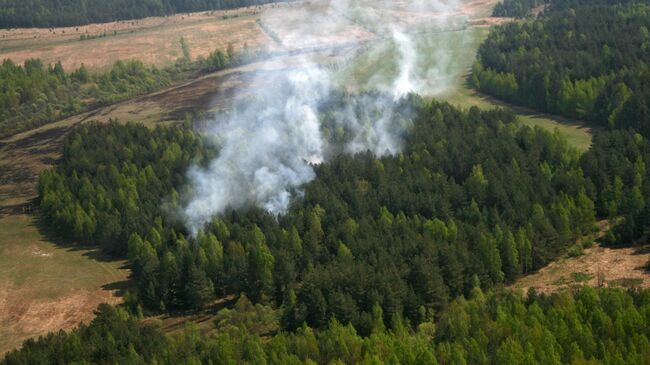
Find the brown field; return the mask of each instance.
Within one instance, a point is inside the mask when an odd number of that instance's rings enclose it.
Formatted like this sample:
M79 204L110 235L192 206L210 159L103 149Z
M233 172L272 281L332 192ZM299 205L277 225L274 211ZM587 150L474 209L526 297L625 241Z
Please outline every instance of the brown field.
M294 55L279 56L271 59L221 71L153 93L86 112L28 131L0 140L0 212L21 212L21 206L36 196L36 181L39 173L55 164L61 153L63 139L68 132L78 124L92 121L107 122L112 119L122 122L138 122L150 127L165 123L182 121L186 113L196 110L212 111L221 110L227 107L236 91L243 85L251 86L251 82L261 83L265 82L264 73L272 73L291 67L298 67L303 59L303 55L299 53ZM334 51L328 50L310 53L310 57L315 57L325 63L340 56L345 50Z
M90 25L75 27L11 29L0 29L0 59L10 59L17 63L21 63L30 58L40 58L46 64L53 64L60 61L67 70L75 69L83 63L88 69L104 70L118 60L136 59L162 67L171 64L181 57L180 37L184 37L189 45L192 58L205 57L216 49L226 49L231 42L237 51L246 45L253 50L277 51L284 49L293 49L327 44L331 46L366 41L375 37L371 30L347 20L340 14L327 14L327 18L318 27L299 25L305 10L323 6L323 1L276 4L225 11L203 12ZM452 14L454 18L467 19L471 25L488 25L504 21L487 18L497 0L475 0L466 2L457 12ZM416 13L403 11L387 15L399 20L408 26L419 25L442 15L435 12ZM286 41L282 45L278 44L266 30L259 26L261 22ZM331 22L348 25L334 32L326 25ZM81 41L81 35L96 36L103 34L107 36Z
M53 165L60 156L63 137L73 124L67 121L56 123L0 141L0 358L7 351L19 346L25 339L61 329L68 330L93 318L93 310L101 303L106 302L114 304L121 302L120 293L128 285L127 281L130 271L124 268L125 262L112 260L101 254L97 248L77 248L58 242L41 229L31 200L36 196L36 182L39 173Z
M236 49L240 49L246 44L253 49L261 49L276 50L275 44L259 28L256 21L263 10L281 5L270 5L263 7L247 8L236 10L182 14L166 17L155 17L137 20L88 25L84 26L47 29L32 28L28 29L0 29L0 59L8 58L18 63L31 58L40 58L48 65L60 61L67 70L78 68L82 64L91 69L103 69L111 65L117 60L138 59L147 64L162 66L171 64L182 55L179 39L183 36L189 45L192 58L205 57L217 48L225 50L231 42ZM80 38L83 33L91 36L105 34L105 37L81 41Z
M492 13L494 7L498 1L490 0L477 0L473 1L470 1L463 4L460 11L470 19L482 18L486 18L491 17Z
M36 224L32 201L37 196L36 185L39 172L53 166L60 157L64 137L77 125L90 121L107 122L111 119L140 122L151 127L163 123L181 120L186 112L196 109L211 110L224 108L234 94L234 90L254 79L262 83L264 78L253 77L253 72L272 72L299 62L299 57L285 56L276 59L226 70L154 93L78 115L0 140L0 354L19 345L27 338L62 329L69 330L79 323L92 320L94 308L102 302L117 303L121 300L116 289L125 287L129 271L121 268L125 262L114 262L103 256L95 249L78 249L53 243ZM211 314L205 311L191 316L169 316L162 318L165 331L174 332L183 326L179 323L189 320L199 324L202 329L211 329L213 324L208 319ZM332 56L329 52L317 56L326 59Z

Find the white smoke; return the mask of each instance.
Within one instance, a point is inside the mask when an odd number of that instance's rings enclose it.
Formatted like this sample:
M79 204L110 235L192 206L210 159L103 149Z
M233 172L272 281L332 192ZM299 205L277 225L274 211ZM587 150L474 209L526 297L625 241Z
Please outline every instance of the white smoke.
M231 112L218 117L205 132L220 148L218 157L206 167L192 167L189 172L193 195L183 211L188 227L194 233L215 215L227 210L257 205L275 214L285 214L293 195L300 193L299 188L316 177L312 166L327 160L328 144L322 134L318 111L320 105L328 100L333 89L351 87L337 73L340 67L324 67L319 52L297 52L298 56L286 56L286 66L282 71L258 73L249 85L239 89ZM396 100L411 92L424 93L431 83L426 80L446 67L438 62L422 69L414 34L433 27L438 31L448 26L456 5L438 0L395 1L371 1L333 0L290 5L264 14L261 21L271 31L279 46L291 51L302 50L328 45L332 47L379 43L391 43L395 50L396 76L375 87L391 95ZM336 124L353 134L345 150L351 153L370 151L379 156L397 153L401 148L402 125L394 119L393 101L363 94L336 113ZM415 15L423 17L424 21L408 24Z

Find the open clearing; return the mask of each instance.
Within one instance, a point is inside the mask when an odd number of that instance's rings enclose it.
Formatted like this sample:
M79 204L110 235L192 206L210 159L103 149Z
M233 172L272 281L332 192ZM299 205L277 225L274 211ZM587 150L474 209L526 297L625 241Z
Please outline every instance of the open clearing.
M78 124L92 121L107 122L112 119L122 122L139 122L149 127L154 127L161 124L183 120L185 113L195 110L211 111L224 109L229 105L236 90L243 85L250 85L253 80L258 83L266 81L264 77L253 77L254 74L279 72L287 67L299 66L300 56L285 56L225 70L209 75L147 95L93 110L52 123L0 140L0 213L20 213L23 204L36 197L36 184L39 173L55 164L60 157L64 136ZM313 55L326 60L337 55L330 52Z
M24 339L60 329L68 329L93 318L93 310L102 302L116 303L120 301L119 291L127 285L128 270L122 268L124 262L109 261L95 250L67 247L52 242L35 223L35 217L31 211L31 200L36 197L37 174L53 166L60 157L64 138L78 124L93 121L105 122L111 119L142 122L151 127L162 123L181 120L185 112L195 109L221 109L227 104L235 89L251 81L253 73L272 72L289 67L299 67L300 55L280 55L272 59L222 71L148 95L94 110L0 140L0 354L19 345ZM346 50L328 50L321 52L309 52L325 62ZM112 38L108 37L85 42L104 41ZM254 78L259 82L265 78Z
M452 104L465 108L474 106L485 109L498 108L496 107L511 109L516 113L521 123L533 127L541 127L551 132L558 131L564 136L569 144L580 151L587 151L591 146L593 130L599 128L588 123L569 119L559 116L542 113L523 107L512 105L479 92L469 87L466 80L468 75L466 74L461 78L459 78L457 86L452 91L441 96L440 99L447 101Z
M328 32L322 31L314 33L314 43L294 45L290 53L279 53L271 59L229 69L209 75L147 95L87 112L10 137L0 141L0 209L6 211L17 210L24 201L36 197L35 186L38 174L55 163L60 155L62 141L65 134L77 124L90 121L105 122L113 118L123 122L141 122L148 126L182 120L185 113L192 110L220 110L227 106L235 90L243 85L249 85L251 81L264 82L264 77L253 77L256 73L276 71L300 66L303 56L298 50L302 49L323 64L333 64L342 58L361 65L350 70L351 80L357 84L368 82L369 71L380 70L379 74L391 72L390 66L367 57L375 57L390 51L390 46L381 41L361 47L359 54L350 55L353 44L341 49L341 44L346 38L345 34L328 37L317 35ZM231 18L223 19L224 15L219 12L211 13L183 14L165 18L151 18L129 22L109 23L121 30L134 28L134 34L146 40L150 37L145 32L162 32L161 38L178 38L178 27L205 27L207 23L218 23L225 26L224 33L231 35L239 33L238 22L251 20L255 25L257 37L263 37L268 44L274 42L255 21L262 17L261 10L249 8L230 13ZM452 60L443 64L451 66L439 69L434 81L448 85L453 84L458 85L470 66L478 46L487 33L487 28L469 27L461 31L432 33L430 38L425 35L419 36L424 51L433 50L438 42L446 42L447 46L454 45L452 53L444 56ZM51 42L34 40L33 49L51 48L45 52L48 57L61 57L56 52L72 43L79 49L75 52L75 62L82 62L91 42L98 42L108 47L118 42L121 34L82 42L77 40L69 34L77 28L68 29L58 28L51 31ZM292 22L281 23L282 11L292 15L288 19L299 19L298 15L304 12L303 6L318 6L311 3L293 3L280 6L270 5L263 17L269 30L276 33L290 31ZM472 21L487 16L497 0L475 0L466 3L459 16L468 16ZM30 32L49 35L50 29L29 29L0 31L13 34L7 42L28 41ZM345 29L353 29L362 36L354 41L358 43L369 37L370 33L352 22L338 19L345 24ZM138 58L143 55L136 48L120 55L129 58ZM100 27L105 25L91 25L79 28L79 32ZM106 58L102 55L88 58L100 63ZM323 50L319 52L312 52L313 44L320 44ZM65 45L58 45L55 40L60 36ZM425 63L439 56L435 52ZM0 57L6 57L13 53L4 53L0 52ZM189 44L193 47L192 39L187 37ZM206 52L214 48L210 46Z
M121 300L118 294L127 284L129 271L122 268L126 262L108 259L96 249L81 249L73 247L67 247L53 243L40 233L32 216L21 214L0 215L0 358L7 351L20 345L25 339L60 329L70 329L93 318L93 310L101 303L106 302L115 304Z
M598 245L584 250L583 256L575 257L565 257L555 261L533 274L523 277L513 284L512 288L525 294L529 288L533 287L539 292L549 293L556 291L566 290L576 285L589 285L595 287L599 285L599 277L603 286L614 287L650 287L650 272L644 267L650 261L650 244L622 248L606 248Z
M650 234L646 234L644 238L629 247L602 247L598 242L611 227L607 220L598 222L599 231L593 235L583 238L582 242L592 242L592 246L579 251L579 255L569 254L582 243L576 243L576 247L570 248L568 253L532 274L522 277L509 287L524 294L531 288L535 288L538 292L545 293L568 290L576 286L585 285L596 287L650 288Z

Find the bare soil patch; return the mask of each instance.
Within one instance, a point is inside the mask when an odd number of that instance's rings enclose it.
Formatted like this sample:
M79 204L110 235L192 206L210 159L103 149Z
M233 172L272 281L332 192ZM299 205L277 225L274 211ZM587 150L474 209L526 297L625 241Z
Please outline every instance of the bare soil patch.
M138 59L145 63L160 66L170 65L182 55L179 39L184 36L189 46L192 58L206 57L216 49L226 49L231 42L237 51L247 45L251 50L276 51L284 49L260 26L259 22L283 39L285 47L292 50L320 45L337 45L367 41L377 36L372 31L346 18L344 14L328 13L320 24L304 24L305 12L325 8L327 1L301 2L275 4L232 10L191 13L74 27L50 28L0 29L0 59L8 58L19 64L30 58L40 58L45 64L53 64L60 60L66 69L71 70L83 64L90 69L106 69L117 60ZM409 27L438 22L447 18L457 20L489 17L496 0L475 0L463 3L459 9L452 12L441 10L414 11L409 9L400 10L400 2L396 2L398 10L384 15ZM488 19L486 24L496 24L502 20ZM91 39L79 40L82 35Z
M512 287L526 293L529 288L533 287L539 292L547 293L569 289L575 285L587 285L595 287L600 285L612 287L633 287L650 288L650 274L644 266L650 261L650 244L647 243L643 245L624 248L611 248L596 246L585 250L583 255L575 258L566 257L553 262L535 273L519 279Z

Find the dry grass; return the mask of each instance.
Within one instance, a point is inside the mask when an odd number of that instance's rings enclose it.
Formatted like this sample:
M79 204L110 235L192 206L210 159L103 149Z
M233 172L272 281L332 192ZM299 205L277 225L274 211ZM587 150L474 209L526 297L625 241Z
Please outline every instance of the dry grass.
M128 270L122 269L124 262L111 260L99 253L97 249L80 249L54 244L40 233L33 218L22 213L0 217L0 359L3 353L20 345L25 339L61 329L70 330L81 322L87 322L93 318L93 310L101 303L106 302L116 304L121 300L117 293L127 285Z
M117 60L138 59L148 64L167 66L182 56L179 38L184 37L189 45L192 58L205 57L217 48L224 49L231 43L238 49L247 44L251 49L280 50L285 47L278 44L257 23L261 21L284 40L286 48L293 49L326 44L333 46L370 40L376 36L372 31L347 19L341 14L329 13L318 27L304 23L304 13L319 8L324 8L326 1L314 1L277 4L226 11L203 12L90 25L77 27L12 29L0 29L0 59L8 58L19 64L29 58L39 58L49 65L60 60L66 69L71 70L83 64L90 69L106 69ZM454 13L442 13L438 11L417 12L405 10L394 11L383 15L410 27L431 23L432 19L448 16L453 19L469 19L472 23L488 16L497 0L469 0ZM81 35L94 36L103 34L107 36L81 41ZM329 28L327 24L337 24L336 31ZM483 22L493 22L496 20L483 20ZM340 29L339 24L347 24Z
M337 13L327 13L323 3L297 6L296 5L285 8L271 10L265 13L261 20L266 28L280 39L284 48L292 50L323 45L334 46L353 43L357 43L373 39L377 36L359 25L354 23ZM307 23L303 20L308 17L313 18L314 11L324 15L317 28L312 23Z
M0 140L0 153L2 157L0 161L0 215L9 212L23 212L15 210L36 195L36 186L38 174L52 165L61 154L61 145L64 135L71 126L66 120L44 126L40 128L14 136L8 139Z
M60 61L67 70L78 68L82 64L91 69L105 69L118 60L138 59L147 64L162 66L171 64L182 55L179 40L181 36L187 40L192 57L205 57L217 48L224 49L231 43L237 48L243 47L245 43L250 47L256 49L263 48L273 50L275 45L259 28L256 22L262 10L280 5L271 5L263 7L248 8L236 10L182 14L166 17L155 17L138 20L89 25L85 26L47 29L20 29L0 30L0 59L8 58L18 63L30 58L41 58L46 64ZM97 35L106 33L106 37L80 41L81 34Z
M112 119L122 122L138 122L150 127L165 123L181 121L186 113L196 110L214 111L226 108L243 85L247 85L251 91L261 83L266 82L266 78L254 76L266 73L272 73L290 67L298 67L303 57L299 55L284 56L218 72L147 95L93 110L0 140L0 211L20 213L22 204L35 197L37 179L40 172L54 165L61 155L62 144L66 134L79 124L94 121L105 123ZM337 55L329 52L322 52L311 55L326 62Z
M567 255L551 263L537 272L521 278L511 285L512 289L520 291L525 294L530 288L534 288L539 292L548 293L565 290L578 285L617 287L633 287L650 288L650 272L646 266L650 261L650 243L649 236L643 241L631 247L617 248L611 248L598 245L583 250L580 256ZM602 237L609 228L609 224L605 221L599 222L600 230L597 237Z
M499 1L497 0L475 0L466 2L461 6L460 11L462 13L468 17L473 19L480 18L487 18L491 17L494 7Z
M125 262L108 260L95 249L78 249L57 244L43 234L37 225L31 201L36 195L36 183L38 174L45 169L50 168L60 156L62 140L69 129L74 126L75 121L67 120L55 123L0 141L0 359L4 352L19 346L25 339L61 329L71 329L81 322L87 322L93 318L93 311L101 302L116 303L120 301L118 292L126 283L129 271L121 268Z
M650 245L632 247L630 248L609 248L598 246L586 249L582 256L572 258L566 257L551 263L537 272L522 278L511 287L524 293L533 286L537 291L546 293L568 289L573 285L586 284L594 287L598 285L598 279L600 274L605 286L620 286L628 283L638 287L650 288L650 274L644 267L650 258ZM583 282L579 277L585 274L589 279Z

